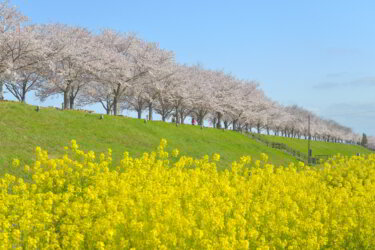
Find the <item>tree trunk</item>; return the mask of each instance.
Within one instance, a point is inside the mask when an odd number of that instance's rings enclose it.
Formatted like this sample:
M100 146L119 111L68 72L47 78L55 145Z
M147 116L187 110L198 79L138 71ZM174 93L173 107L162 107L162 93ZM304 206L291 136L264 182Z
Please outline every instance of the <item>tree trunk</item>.
M199 111L198 114L198 118L197 116L198 120L198 125L203 125L203 122L204 116L202 111Z
M119 113L118 104L119 99L121 96L120 97L121 89L121 84L117 84L117 88L114 90L113 91L114 98L113 99L113 113L116 117Z
M70 109L70 102L71 86L71 81L68 80L67 83L67 85L64 91L64 109Z
M226 121L224 121L224 125L225 129L228 129L228 122Z
M148 119L151 120L152 120L152 115L153 111L152 107L152 103L150 102L148 105L148 112L149 110Z
M70 109L74 109L74 100L75 100L74 96L71 95L69 99L71 100L69 100L70 102Z
M179 120L178 112L178 108L176 105L175 110L175 120L176 126L178 126Z
M3 82L0 81L0 100L4 100L3 87Z
M235 131L236 129L237 124L237 120L233 120L232 125L232 130Z
M142 111L143 110L139 109L137 110L138 118L139 119L141 119Z
M119 115L118 114L118 100L116 95L113 100L113 111L115 116Z
M66 88L68 89L65 89L64 94L64 109L68 109L70 108L69 93L70 95L69 91L70 93L70 88Z
M23 91L20 96L20 102L23 103L27 103L25 102L26 96L26 95L25 91Z
M26 92L27 82L25 83L23 83L21 96L21 100L19 100L23 103L25 103L26 96Z
M110 115L112 110L112 105L110 97L109 99L108 97L106 101L106 105L107 106L103 105L105 108L107 115Z
M257 133L260 134L260 123L257 123Z
M184 122L186 118L186 116L184 116L183 112L178 112L181 114L179 116L180 120L180 124L184 124Z
M203 125L203 121L201 117L198 117L198 125L201 125L199 126Z
M222 114L219 112L217 112L217 121L216 128L220 129L221 127L221 122Z

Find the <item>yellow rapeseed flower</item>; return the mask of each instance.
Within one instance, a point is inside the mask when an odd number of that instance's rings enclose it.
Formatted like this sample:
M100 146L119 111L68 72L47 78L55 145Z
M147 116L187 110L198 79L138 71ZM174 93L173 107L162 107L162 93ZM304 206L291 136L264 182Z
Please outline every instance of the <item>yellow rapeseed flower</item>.
M322 248L343 249L375 249L375 240L373 236L375 216L375 154L357 157L337 155L320 165L308 167L301 162L278 167L268 162L268 154L262 153L259 160L253 161L250 156L244 156L231 164L231 168L220 170L215 166L220 159L219 153L197 159L187 156L181 156L178 150L167 151L167 140L162 139L156 151L132 158L126 151L119 164L112 163L112 150L95 157L95 152L80 150L76 141L72 140L72 150L57 159L50 159L47 152L38 147L36 151L36 161L32 164L21 167L30 178L26 180L7 173L0 177L0 249L206 249L318 249ZM11 165L19 166L21 162L14 160Z

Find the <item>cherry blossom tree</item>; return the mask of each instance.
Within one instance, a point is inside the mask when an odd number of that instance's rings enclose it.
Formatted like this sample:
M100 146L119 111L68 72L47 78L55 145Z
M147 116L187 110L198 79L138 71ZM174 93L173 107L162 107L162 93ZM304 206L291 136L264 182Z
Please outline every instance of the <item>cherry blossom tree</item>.
M36 71L32 70L27 70L19 72L10 79L8 78L4 82L4 84L6 88L15 98L21 102L26 102L26 94L32 90L36 90L43 80L43 79Z
M117 115L119 110L119 104L125 102L127 94L133 86L140 82L139 79L148 75L152 70L154 65L153 56L154 49L156 45L149 43L138 38L133 34L125 34L116 32L112 30L103 30L101 34L97 37L97 41L102 45L102 48L98 50L102 59L102 67L97 73L97 81L103 84L105 89L108 90L97 100L102 102L108 98L109 93L113 99L112 104L114 114Z
M267 98L265 101L266 103L267 101L265 113L263 121L263 127L266 131L267 135L270 135L271 130L276 131L276 127L275 125L278 118L279 120L280 116L280 105L277 103Z
M216 103L216 108L210 115L212 120L213 126L220 129L222 126L222 118L224 114L228 114L230 112L234 97L232 92L237 88L237 84L236 80L232 75L226 74L222 71L216 71L212 72L215 79L213 82L214 86L213 99Z
M374 150L375 150L375 136L369 136L368 139L368 147Z
M28 18L19 12L17 8L9 5L9 1L0 2L0 100L4 99L3 92L3 88L4 78L6 78L3 73L10 74L9 70L14 68L13 63L20 59L24 56L25 51L22 51L22 53L18 53L17 48L17 38L20 32L21 26L28 21Z
M215 79L213 71L204 70L200 65L195 65L189 70L191 95L192 115L196 117L199 125L203 125L204 120L207 115L213 112L216 108L217 103L215 99L214 92L214 79Z
M162 116L162 120L165 121L167 117L171 114L170 95L171 92L175 86L179 79L175 76L173 77L179 69L175 61L175 56L173 52L159 48L159 45L154 43L150 43L142 49L138 55L143 60L143 64L148 73L137 79L129 90L129 91L126 97L126 104L132 109L137 111L139 119L144 108L149 108L149 119L152 120L152 113L153 109Z
M93 80L95 81L90 81L86 87L82 89L82 94L77 97L78 99L78 103L83 106L92 104L96 103L100 103L107 114L109 115L113 113L113 104L114 97L113 99L112 88L107 84L102 83L104 82L97 81Z
M3 79L6 89L16 98L21 102L25 102L26 95L29 91L34 90L40 85L43 80L42 73L43 69L42 64L46 57L44 43L40 40L39 33L36 26L26 26L21 28L14 36L14 42L7 47L10 48L14 45L12 55L12 67L8 68L6 72L3 75Z
M270 117L267 121L267 125L274 133L274 135L279 135L280 133L283 129L289 118L290 114L285 111L285 107L279 104L274 102L271 108L270 113Z
M135 83L127 93L125 97L124 108L129 110L133 110L137 112L137 115L138 119L142 119L142 112L146 109L147 105L147 102L145 98L145 94L147 86L147 85L145 81L148 81L144 78L141 78L137 79Z
M64 94L64 109L74 108L74 101L81 89L89 82L93 79L91 69L98 60L96 54L92 41L92 35L87 29L58 24L51 24L41 26L41 36L46 46L48 56L43 63L43 76L45 79L38 91L37 95L43 100L52 95L60 94Z
M246 81L237 81L237 88L232 88L230 96L232 97L231 103L230 110L228 110L228 114L231 118L232 128L234 130L239 130L248 123L248 116L252 116L248 111L258 112L264 108L263 101L264 96L261 91L257 89L258 85L257 83Z
M179 123L183 124L186 118L190 113L192 109L194 92L191 86L190 78L188 77L190 73L191 68L185 65L177 65L175 72L171 78L171 85L167 93L167 97L172 107L174 113L176 125Z
M284 107L267 98L256 82L241 80L222 71L205 69L199 65L189 66L176 64L174 52L162 48L156 43L145 41L131 33L121 33L107 28L98 35L94 35L85 28L60 24L38 25L27 25L27 18L6 1L0 3L0 99L3 99L3 86L20 101L24 102L29 91L35 90L42 101L51 95L64 94L64 109L74 108L76 104L81 105L101 103L107 114L118 114L123 109L136 110L140 119L144 110L148 108L148 116L151 121L153 112L159 113L164 121L172 115L176 118L176 123L183 122L188 115L196 117L200 126L208 117L212 122L214 127L221 128L223 120L225 129L232 125L233 130L251 130L254 126L259 134L264 128L268 135L271 130L276 134L291 137L308 138L307 116L311 121L310 131L314 139L335 142L358 142L360 136L348 128L332 120L325 119L297 105Z

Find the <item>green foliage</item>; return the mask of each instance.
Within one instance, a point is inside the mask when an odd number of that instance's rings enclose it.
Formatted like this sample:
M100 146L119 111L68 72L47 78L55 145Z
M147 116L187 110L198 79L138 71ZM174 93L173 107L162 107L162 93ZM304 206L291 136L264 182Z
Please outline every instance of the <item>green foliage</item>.
M367 137L365 133L363 133L361 141L361 145L363 146L367 146L368 142Z

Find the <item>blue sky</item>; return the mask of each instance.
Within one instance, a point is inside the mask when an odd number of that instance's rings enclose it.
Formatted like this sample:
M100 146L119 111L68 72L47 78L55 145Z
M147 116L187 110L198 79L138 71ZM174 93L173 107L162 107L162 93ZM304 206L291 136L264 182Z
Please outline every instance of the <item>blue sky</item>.
M239 77L259 81L262 88L269 97L285 105L296 104L311 110L326 118L330 118L353 128L355 132L375 135L375 1L213 1L97 1L71 0L57 1L19 0L12 2L35 23L47 23L56 22L83 26L95 32L107 27L122 31L133 31L146 40L159 42L161 47L175 51L179 62L191 64L198 62L210 69L222 69ZM36 103L31 96L27 102ZM53 99L50 103L58 103L59 99Z

